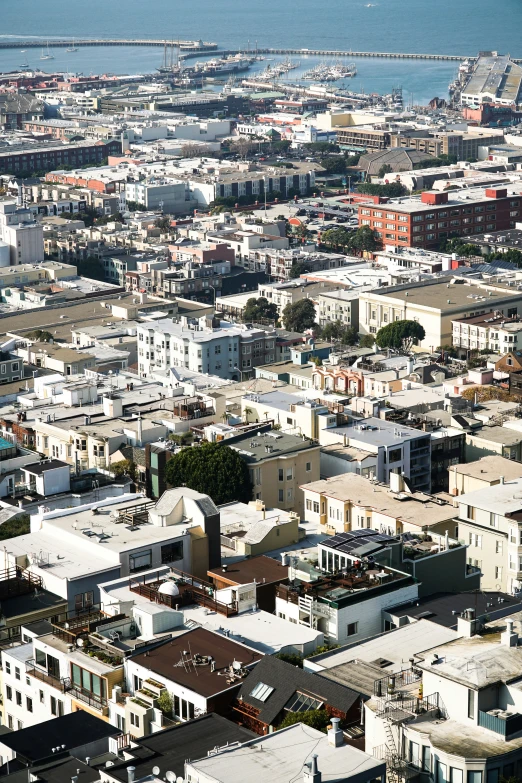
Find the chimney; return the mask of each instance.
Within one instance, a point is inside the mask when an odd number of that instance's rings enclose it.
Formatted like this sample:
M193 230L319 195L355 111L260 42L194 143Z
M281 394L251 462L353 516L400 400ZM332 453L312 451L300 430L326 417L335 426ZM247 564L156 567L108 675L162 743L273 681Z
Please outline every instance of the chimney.
M318 754L314 754L310 762L305 763L303 770L303 783L321 783L321 774L318 770L317 763Z
M446 530L445 535L445 549L446 551L449 550L449 534L448 530Z
M134 783L135 775L135 767L133 766L129 766L128 768L127 766L128 779L128 783Z
M514 631L513 620L508 619L506 625L506 629L501 635L501 644L505 646L512 647L517 647L518 643L518 633Z
M281 552L281 558L283 567L284 566L288 565L288 562L287 555L285 552Z
M474 609L466 609L463 613L463 615L458 618L457 625L457 631L462 637L471 638L476 632L477 620L476 622Z
M141 412L138 416L137 427L137 439L138 443L137 444L138 446L142 446L143 432L143 428L141 416Z
M331 721L332 726L328 731L328 744L334 747L339 747L344 744L344 738L343 733L339 726L340 720L339 718L332 718Z
M499 478L499 482L502 486L505 482L505 479L503 475L502 474Z

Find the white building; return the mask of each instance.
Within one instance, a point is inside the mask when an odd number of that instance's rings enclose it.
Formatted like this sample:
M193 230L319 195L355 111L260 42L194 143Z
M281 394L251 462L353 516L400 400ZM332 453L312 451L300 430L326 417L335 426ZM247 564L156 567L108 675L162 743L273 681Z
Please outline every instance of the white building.
M43 226L34 221L31 211L18 206L13 202L0 202L0 240L10 246L10 266L16 266L22 264L33 264L44 260Z

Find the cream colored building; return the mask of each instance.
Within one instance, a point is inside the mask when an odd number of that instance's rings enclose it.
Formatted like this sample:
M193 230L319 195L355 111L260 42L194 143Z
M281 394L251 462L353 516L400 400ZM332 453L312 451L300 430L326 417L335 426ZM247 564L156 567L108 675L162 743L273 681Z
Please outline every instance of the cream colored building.
M220 515L221 545L244 557L259 556L271 551L295 544L299 541L299 515L292 511L288 512L278 508L266 508L262 501L256 500L246 504L238 502L230 503L219 507Z
M283 431L319 440L319 431L323 428L336 425L337 420L335 413L330 414L327 406L312 400L307 400L283 391L276 390L263 394L248 393L241 400L241 410L243 421L249 422L273 420L275 424L280 426Z
M508 482L522 477L522 464L499 455L489 455L470 463L457 464L449 467L449 495L458 496L483 488L500 484L503 479Z
M406 532L431 532L443 535L447 532L452 537L456 537L456 508L443 496L415 493L411 494L401 491L400 476L391 473L392 486L377 483L361 476L351 473L337 475L327 479L307 484L302 487L305 503L305 519L319 524L321 531L330 534L364 528L378 530L389 535L394 535Z
M418 321L425 329L425 338L418 344L425 349L432 350L445 345L452 345L453 322L460 318L482 314L494 310L500 312L507 317L522 315L522 291L502 283L489 284L485 281L449 276L442 279L438 278L418 284L408 284L362 292L360 296L359 313L359 333L376 335L380 328L392 322L402 320Z
M483 575L481 583L482 589L500 591L511 593L518 592L522 587L522 478L507 480L502 479L499 484L484 487L458 497L459 509L458 528L460 541L468 545L468 562L481 568Z

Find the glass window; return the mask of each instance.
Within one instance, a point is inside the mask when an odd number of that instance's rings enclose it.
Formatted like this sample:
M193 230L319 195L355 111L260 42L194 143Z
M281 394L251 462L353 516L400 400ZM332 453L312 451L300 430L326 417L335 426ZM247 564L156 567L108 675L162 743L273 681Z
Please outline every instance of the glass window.
M447 770L446 765L437 760L437 766L436 783L447 783Z
M487 783L498 783L499 779L499 768L495 768L493 769L488 769L487 772Z
M479 771L470 770L467 774L467 783L482 783L482 771L477 770Z
M184 559L183 558L183 541L179 541L163 545L161 548L161 562L164 564Z
M250 695L260 701L265 702L274 690L274 688L259 681L250 694Z
M419 767L419 763L420 759L419 750L420 752L419 744L411 741L409 743L409 759L410 763L416 767Z
M35 651L35 660L37 665L46 668L47 665L46 656L45 652L38 648L36 648Z
M475 691L471 689L468 689L468 718L474 719L475 715Z
M151 567L152 563L152 549L144 550L144 551L132 554L129 557L129 569L131 573Z
M451 783L463 783L463 772L461 769L455 768L451 767L453 768L450 768L450 779Z
M429 772L431 769L431 752L429 746L423 746L422 751L422 767L423 771Z
M320 709L323 703L321 700L306 695L299 692L295 692L288 701L283 709L293 712L305 712Z

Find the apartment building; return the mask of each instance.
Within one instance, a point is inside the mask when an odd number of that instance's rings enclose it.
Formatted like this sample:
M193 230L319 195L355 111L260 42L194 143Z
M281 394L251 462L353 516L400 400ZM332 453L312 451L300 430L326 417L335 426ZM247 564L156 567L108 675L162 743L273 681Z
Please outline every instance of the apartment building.
M127 202L135 202L149 210L161 210L166 213L181 213L185 214L190 211L196 206L197 202L191 198L190 192L185 183L176 182L168 178L156 177L151 177L141 180L127 182L125 186L125 198Z
M343 127L337 127L337 142L341 149L353 152L368 152L384 150L390 146L391 135L389 130L376 128L369 126Z
M242 398L241 405L242 417L246 422L272 420L275 424L280 426L283 431L307 437L315 440L319 439L319 430L324 427L333 426L338 422L335 413L331 414L327 406L312 400L306 400L285 392L275 390L262 394L248 393Z
M521 500L522 478L513 478L506 481L502 475L499 483L461 494L457 498L459 539L468 545L469 562L480 567L483 573L482 582L483 589L498 590L513 594L518 592L522 587L522 525L520 521L522 508Z
M448 534L453 538L457 534L456 510L443 495L431 495L420 492L411 493L405 492L397 475L390 488L353 473L345 473L301 486L305 501L304 518L318 524L321 530L330 535L364 528L376 530L387 535L396 535L406 532L414 533L431 532L440 535Z
M35 171L51 171L64 165L75 166L82 166L88 164L98 164L109 156L121 153L121 141L113 139L106 141L77 141L66 144L51 143L39 146L27 145L17 145L0 152L0 173L31 173Z
M359 293L354 291L344 290L332 291L321 293L317 296L317 301L316 310L318 314L318 322L320 326L324 326L330 322L338 322L345 328L353 328L358 330L359 324Z
M398 320L411 320L420 322L425 330L425 338L418 344L423 348L433 351L442 346L451 344L453 333L453 321L458 319L484 315L493 309L503 315L506 320L522 315L522 293L507 283L490 283L477 279L460 278L448 276L442 279L424 280L422 284L413 283L361 292L359 299L359 328L361 333L375 335L381 327Z
M506 187L473 188L463 191L425 191L419 197L411 196L377 205L361 204L358 208L359 226L367 225L377 232L384 244L406 247L435 248L441 240L453 235L469 235L512 228L520 221L522 197L519 187L510 185Z
M14 538L6 555L6 566L23 568L41 579L45 588L66 599L70 610L78 610L99 603L99 583L120 577L132 575L149 568L175 562L186 573L204 576L208 569L220 565L219 532L219 512L208 497L187 488L167 490L156 503L132 494L107 498L98 502L65 509L42 511L33 518L33 531Z
M9 257L10 261L7 266L17 266L23 264L33 264L44 261L43 227L36 223L30 210L18 206L15 202L1 201L0 206L0 241L5 242L9 247Z
M419 595L419 585L412 575L380 565L380 578L362 569L357 573L326 575L312 582L293 581L292 585L281 585L276 588L276 614L293 623L317 629L324 634L326 642L342 645L382 632L384 628L383 612L386 608L408 601L415 601Z
M522 477L522 467L519 463L499 455L488 455L471 462L455 464L448 469L449 479L449 493L454 496L462 495L476 490L501 484L502 480L509 482Z
M225 328L190 328L185 324L174 323L170 320L160 320L154 322L139 324L137 328L139 373L142 378L150 377L155 369L166 370L177 366L231 380L242 380L243 376L252 374L254 367L271 363L275 358L275 334L242 325Z
M388 771L402 779L425 775L438 781L454 781L460 783L492 783L520 768L522 761L520 735L522 719L518 682L522 658L522 652L518 645L519 615L515 615L516 625L511 617L484 625L483 617L477 618L471 606L461 616L457 612L459 638L427 649L413 656L412 665L375 679L372 697L365 704L365 749L377 758L388 759ZM358 676L356 666L352 676ZM358 655L355 647L353 657Z
M295 511L300 518L304 518L304 501L301 485L306 482L318 480L320 474L319 469L320 447L305 437L272 430L255 434L249 433L228 438L222 442L238 451L249 467L253 499L262 500L267 508L276 507L286 511Z
M431 483L431 434L406 426L399 426L393 422L371 417L349 425L323 427L319 433L319 440L322 447L339 443L373 455L375 459L375 480L389 484L394 474L404 477L412 491L429 491Z
M522 324L516 316L509 319L497 312L491 311L482 315L459 319L452 322L452 343L454 348L463 350L458 352L465 358L471 351L486 351L503 355L518 350L522 343Z
M243 265L248 271L263 272L274 281L283 282L291 280L291 270L294 265L303 261L312 272L322 270L337 269L345 265L345 256L338 254L330 254L315 252L315 246L308 252L296 249L282 250L270 248L266 249L257 249L249 252L248 256L243 259Z
M475 128L475 132L437 132L433 134L428 134L424 131L407 131L399 133L392 133L390 137L390 146L396 148L412 148L424 153L428 153L437 157L441 155L453 155L460 161L473 161L479 157L479 147L498 143L502 139L502 135L498 133L493 133L488 129Z

